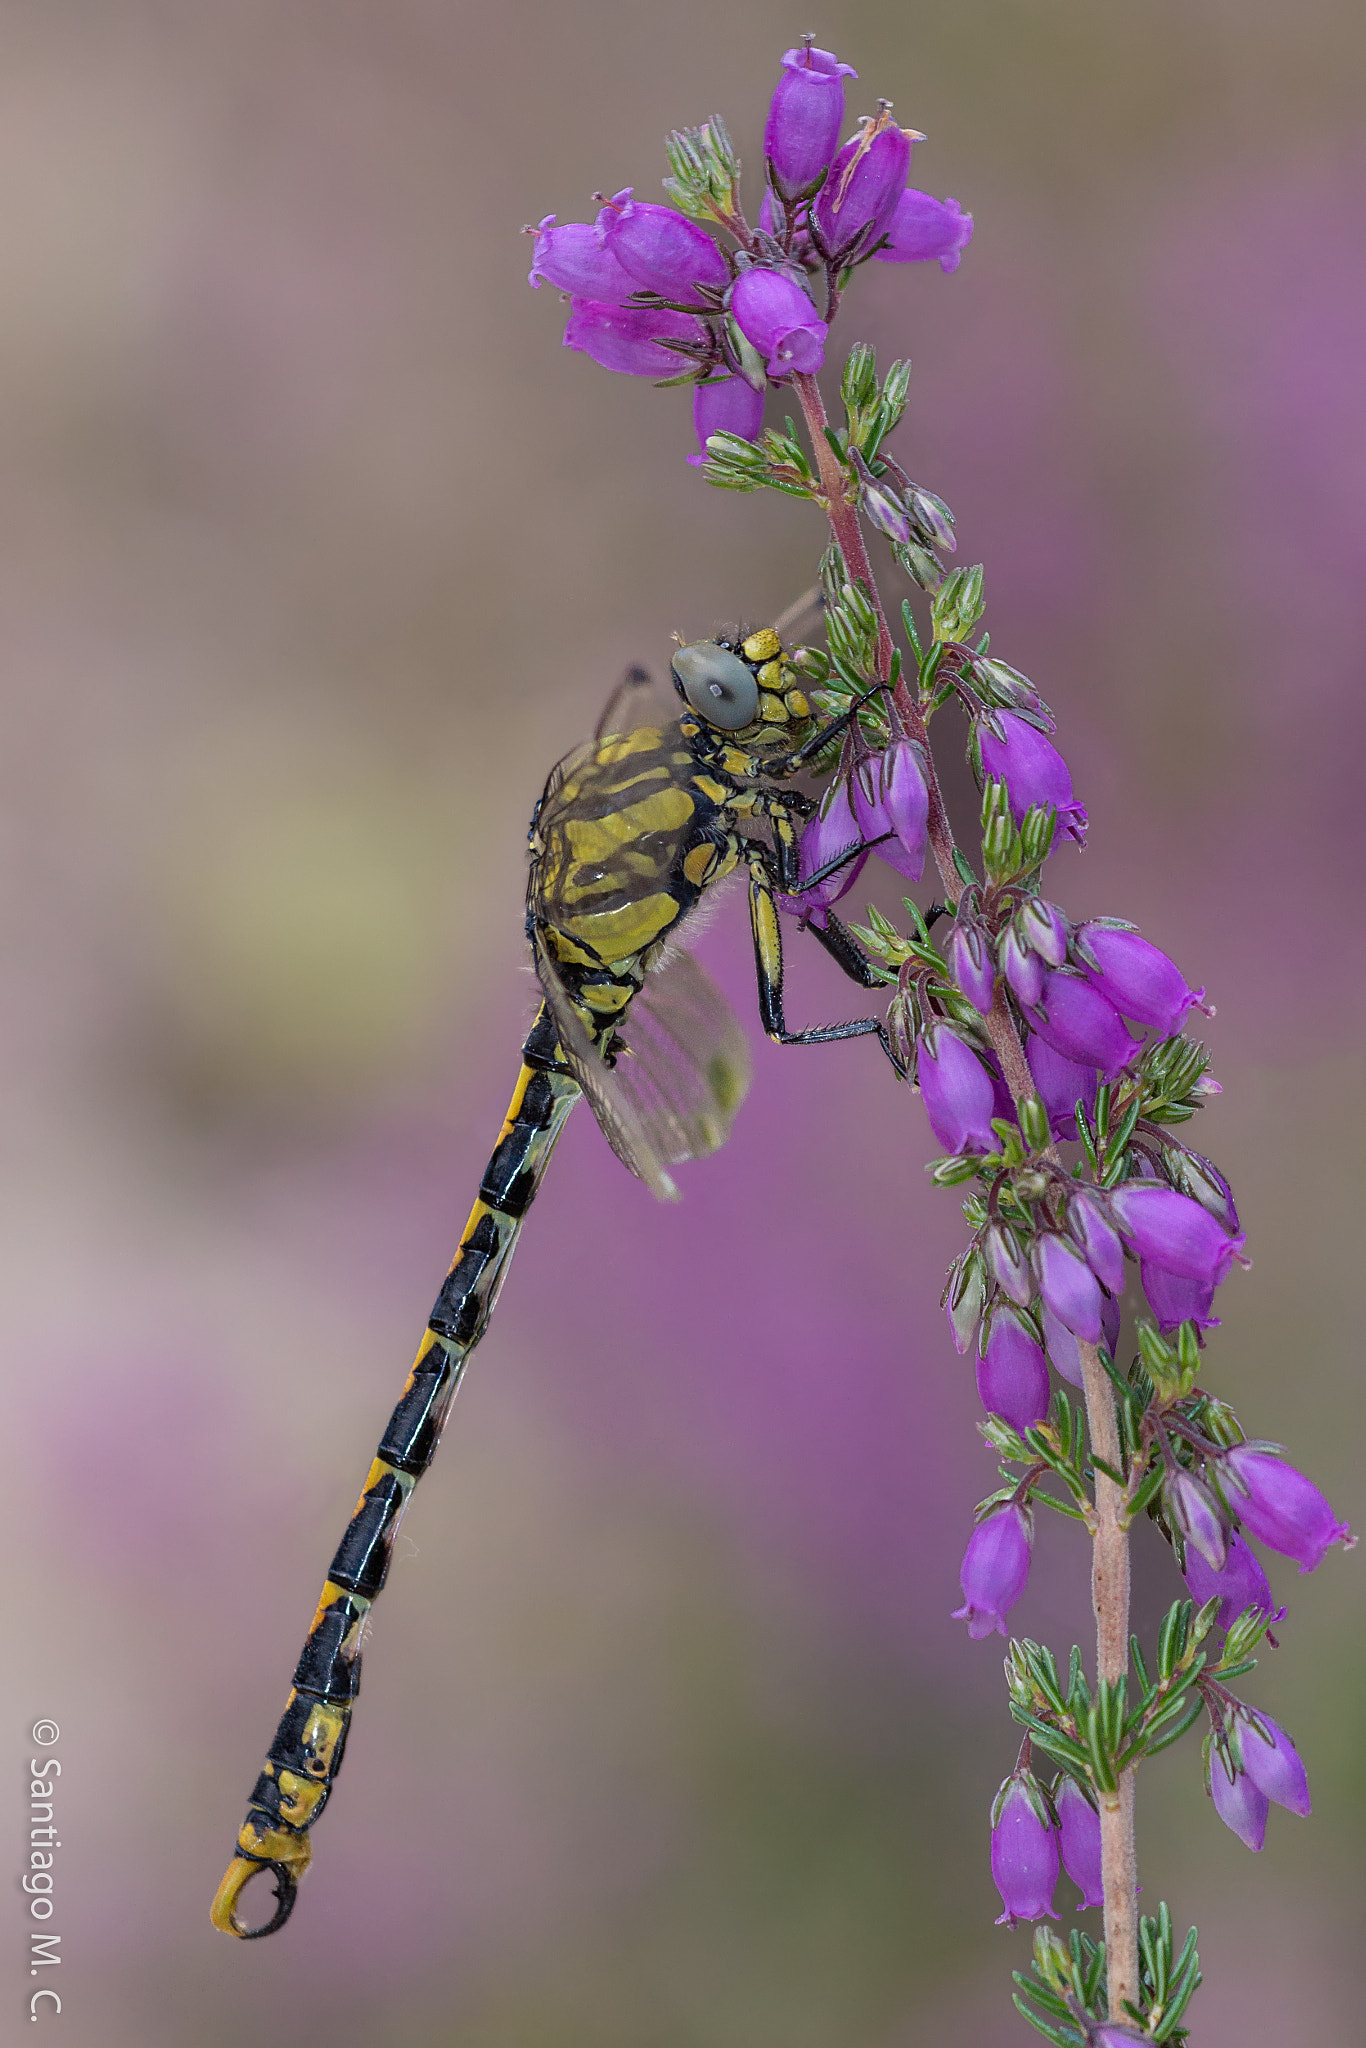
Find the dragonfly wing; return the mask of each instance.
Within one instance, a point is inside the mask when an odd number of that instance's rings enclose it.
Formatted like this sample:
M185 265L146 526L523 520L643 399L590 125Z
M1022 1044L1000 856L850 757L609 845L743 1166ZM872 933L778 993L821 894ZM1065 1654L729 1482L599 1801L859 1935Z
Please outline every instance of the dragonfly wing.
M750 1044L727 1000L689 952L672 947L660 967L648 974L619 1031L628 1051L618 1055L616 1070L660 1152L670 1162L706 1156L725 1142L752 1079Z
M597 741L589 740L580 743L561 759L551 771L536 809L537 815L557 797L567 777L574 772L597 751Z
M643 667L633 664L626 671L609 698L595 728L595 740L600 741L609 736L625 736L644 726L666 727L677 718L681 707L676 693L661 683Z
M538 975L558 1031L562 1053L588 1099L602 1131L623 1163L662 1199L678 1199L678 1190L667 1167L682 1160L704 1156L724 1142L751 1080L750 1046L726 999L688 953L675 949L634 999L616 1035L622 1043L612 1067L605 1062L570 1001L542 938L535 951Z
M542 936L537 933L535 953L537 975L556 1027L561 1054L583 1090L601 1130L622 1162L662 1200L678 1199L678 1189L665 1169L665 1164L632 1114L629 1099L615 1086L615 1069L609 1068L574 1008Z

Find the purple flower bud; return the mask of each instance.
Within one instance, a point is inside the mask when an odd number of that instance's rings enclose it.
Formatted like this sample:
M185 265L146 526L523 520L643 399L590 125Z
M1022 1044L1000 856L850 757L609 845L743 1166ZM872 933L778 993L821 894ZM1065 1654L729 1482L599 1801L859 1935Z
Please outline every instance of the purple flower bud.
M1268 1800L1244 1771L1235 1768L1235 1774L1231 1776L1219 1744L1211 1747L1209 1760L1210 1792L1219 1817L1249 1849L1257 1852L1263 1848L1269 1808Z
M986 1055L992 1078L996 1104L996 1117L1011 1124L1017 1124L1016 1105L1002 1074L994 1052L990 1052Z
M1002 742L984 722L978 729L983 772L988 778L1005 779L1012 815L1018 825L1032 806L1053 807L1057 812L1057 832L1083 844L1087 825L1087 811L1075 800L1071 778L1066 762L1048 738L1033 725L1015 713L1000 710L994 714L1006 732Z
M1040 1001L1029 1010L1032 1028L1066 1058L1088 1068L1096 1068L1111 1082L1139 1056L1143 1043L1128 1030L1115 1007L1079 974L1065 969L1046 971Z
M1088 2033L1087 2048L1151 2048L1151 2036L1121 2024L1107 2023Z
M695 289L700 285L717 294L723 293L730 281L730 267L720 248L704 228L667 206L633 200L633 188L624 188L602 207L595 222L600 241L639 286L649 288L668 300L709 304Z
M723 431L748 441L756 440L762 428L764 394L756 391L742 378L732 377L697 385L694 392L693 417L700 451L685 458L692 466L703 466L708 459L706 445L709 436Z
M1117 1296L1123 1294L1126 1278L1122 1244L1097 1197L1083 1190L1070 1196L1067 1207L1068 1224L1093 1272L1111 1294Z
M923 752L916 743L904 738L894 742L884 754L883 805L899 846L910 866L898 866L898 871L912 879L920 879L926 854L929 797Z
M1235 1531L1229 1535L1226 1561L1222 1569L1216 1571L1196 1550L1188 1549L1184 1577L1190 1595L1199 1607L1218 1595L1222 1599L1215 1624L1227 1631L1241 1614L1251 1606L1268 1616L1273 1623L1285 1619L1286 1608L1275 1609L1269 1583L1260 1562L1242 1536Z
M988 1269L992 1277L1008 1298L1021 1306L1028 1306L1033 1299L1036 1291L1031 1267L1015 1233L1009 1226L995 1224L988 1229L983 1240L983 1249Z
M905 878L916 881L922 876L926 854L929 801L921 751L915 743L905 738L896 741L879 756L865 755L856 765L853 776L853 806L862 836L867 842L882 841L874 849L879 857Z
M988 1514L973 1530L963 1558L960 1579L965 1603L951 1618L966 1618L970 1639L979 1640L993 1632L1006 1633L1005 1620L1026 1589L1031 1558L1032 1520L1028 1511L1010 1502Z
M1083 1387L1084 1379L1077 1338L1053 1313L1045 1302L1040 1310L1047 1356L1061 1377L1077 1388ZM1113 1360L1117 1344L1120 1321L1119 1305L1110 1296L1101 1294L1102 1347Z
M1302 1817L1311 1813L1311 1800L1305 1767L1292 1741L1271 1717L1258 1711L1254 1714L1244 1710L1235 1719L1233 1737L1241 1764L1249 1779L1267 1799Z
M755 266L739 274L731 298L731 312L744 335L767 361L769 376L782 379L793 372L810 373L822 367L827 324L820 319L805 287L789 272Z
M1079 1064L1060 1053L1043 1037L1030 1033L1026 1046L1027 1059L1055 1135L1069 1139L1077 1138L1075 1108L1079 1100L1089 1116L1094 1111L1099 1076L1094 1066Z
M843 262L877 240L892 220L905 187L911 159L911 137L884 114L865 122L858 137L846 144L835 157L826 180L811 206L813 233L828 261Z
M1006 705L1032 712L1044 721L1044 729L1051 734L1057 728L1051 715L1045 711L1037 692L1030 680L1004 661L982 656L973 663L973 671L981 682L986 685L993 699Z
M1072 1777L1063 1774L1054 1795L1059 1824L1061 1859L1067 1874L1083 1893L1078 1911L1101 1905L1103 1901L1100 1822L1098 1812L1082 1788Z
M1070 1329L1058 1319L1047 1302L1040 1305L1040 1319L1044 1333L1044 1346L1054 1371L1077 1387L1085 1384L1077 1342ZM1106 1293L1100 1296L1100 1348L1112 1358L1120 1340L1120 1305Z
M957 542L953 527L953 516L942 500L922 487L912 485L907 494L908 509L932 544L941 547L948 553L957 553Z
M1158 1183L1129 1182L1114 1190L1110 1198L1112 1214L1123 1237L1139 1258L1208 1287L1218 1286L1230 1264L1241 1252L1245 1236L1230 1233L1194 1200Z
M1036 1239L1031 1253L1044 1303L1067 1329L1084 1342L1098 1344L1103 1336L1100 1313L1101 1293L1099 1284L1087 1263L1069 1240L1052 1231L1044 1231Z
M985 1283L980 1259L974 1252L965 1255L951 1267L944 1303L955 1348L959 1355L965 1354L976 1336L985 1299Z
M1142 1286L1161 1333L1167 1335L1176 1330L1182 1322L1189 1320L1202 1329L1219 1327L1220 1319L1211 1314L1215 1286L1175 1274L1147 1260L1140 1260L1140 1277Z
M996 1098L991 1075L966 1038L952 1026L936 1022L927 1027L921 1039L918 1061L918 1077L925 1108L936 1137L949 1153L996 1152L1000 1143L990 1124L996 1113Z
M1060 1376L1075 1387L1082 1388L1084 1380L1077 1339L1044 1303L1040 1311L1047 1357Z
M1042 959L1023 945L1016 923L1012 921L1003 936L1000 947L1000 962L1008 983L1022 1006L1032 1010L1039 1001L1043 990L1045 967Z
M799 206L796 210L796 217L803 224L794 231L791 247L791 258L797 263L814 265L819 263L805 225L807 209ZM758 224L767 234L776 235L776 214L771 190L766 187L760 202Z
M957 201L949 197L942 201L910 187L902 193L886 230L891 245L875 252L878 261L897 262L938 260L945 274L956 270L973 231L973 215L963 213Z
M1016 922L1023 942L1047 964L1059 968L1066 959L1069 940L1068 922L1056 905L1038 897L1031 897L1023 904L1017 914Z
M984 928L975 922L959 918L952 927L944 946L944 955L951 977L964 996L985 1016L993 1007L996 967L990 944Z
M910 519L901 501L887 490L878 485L865 482L862 488L860 501L865 512L874 526L890 539L903 545L909 544L912 535Z
M602 304L621 305L639 286L636 279L624 270L612 252L601 245L596 228L589 223L571 223L555 226L555 215L544 216L537 229L532 267L527 281L536 289L543 281L573 296Z
M1044 1354L1031 1325L1016 1307L1007 1303L996 1305L983 1329L976 1371L976 1385L986 1412L1003 1417L1020 1435L1047 1416L1050 1398L1050 1384Z
M1140 933L1099 920L1083 924L1075 934L1074 951L1089 980L1124 1014L1168 1037L1177 1031L1188 1009L1203 1004L1204 990L1192 990L1169 957L1141 937Z
M1053 1897L1059 1874L1058 1836L1041 1798L1020 1774L1010 1781L998 1805L991 1837L991 1871L1005 1909L996 1924L1014 1925L1017 1921L1059 1916L1053 1911Z
M1328 1500L1310 1479L1272 1454L1246 1443L1227 1452L1220 1465L1230 1505L1250 1534L1271 1548L1297 1560L1302 1573L1315 1570L1332 1544L1342 1541L1352 1548L1349 1524L1338 1521Z
M841 778L827 788L817 814L803 829L799 850L799 891L794 897L777 897L782 908L808 915L813 922L823 923L825 910L852 887L867 858L862 850L813 886L805 879L861 845L861 835L853 810L848 780Z
M660 308L630 308L574 299L562 345L586 353L604 368L621 373L660 379L678 376L688 369L690 357L663 345L672 340L706 345L710 337L704 324L693 316Z
M1227 1554L1227 1531L1224 1518L1210 1490L1190 1472L1178 1467L1167 1474L1163 1488L1168 1517L1181 1535L1189 1556L1192 1548L1216 1574L1223 1569Z
M824 174L838 146L845 105L844 77L857 77L853 68L809 44L784 52L782 75L772 99L764 133L764 149L774 184L787 202L809 195Z
M1231 1232L1238 1232L1240 1225L1236 1204L1230 1184L1209 1159L1185 1149L1180 1156L1180 1171L1192 1196Z
M1102 1347L1113 1361L1117 1351L1121 1319L1121 1313L1118 1301L1108 1295L1103 1295L1101 1309L1102 1331Z

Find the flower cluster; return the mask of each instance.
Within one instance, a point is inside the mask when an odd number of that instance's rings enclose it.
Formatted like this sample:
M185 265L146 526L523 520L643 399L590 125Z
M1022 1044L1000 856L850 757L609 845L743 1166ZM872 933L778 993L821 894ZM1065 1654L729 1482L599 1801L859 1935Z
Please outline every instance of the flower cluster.
M1312 1811L1306 1770L1291 1739L1275 1721L1224 1693L1207 1752L1208 1789L1219 1817L1254 1853L1263 1847L1270 1803L1275 1803L1304 1818Z
M816 812L803 830L800 843L800 885L796 896L780 899L785 909L801 914L806 922L824 925L829 907L853 887L871 851L908 880L920 880L925 865L929 798L922 749L899 732L889 745L876 753L863 747L848 771L829 782Z
M694 383L694 423L701 451L689 461L705 463L709 437L724 433L752 443L760 434L766 388L820 370L840 293L851 271L868 260L956 267L973 231L971 214L907 185L915 134L898 126L886 101L841 145L850 67L808 40L786 52L764 128L766 186L754 227L741 210L738 161L720 120L670 138L675 178L664 181L676 206L640 200L629 186L602 202L594 222L561 222L551 213L536 228L530 284L548 283L569 296L571 307L563 341L609 370L659 381Z
M881 479L850 453L863 511L933 602L929 647L903 608L919 677L916 723L898 689L884 714L881 755L861 730L846 745L820 817L809 826L814 917L845 893L871 851L917 880L932 847L951 919L939 938L912 904L905 934L879 915L854 932L897 982L889 1021L944 1156L932 1169L939 1183L978 1182L963 1206L972 1237L951 1270L944 1300L955 1348L972 1354L988 1439L1003 1458L1004 1487L981 1504L962 1560L960 1618L974 1640L1005 1633L1028 1589L1037 1505L1084 1520L1100 1543L1099 1472L1110 1480L1115 1541L1145 1508L1170 1542L1190 1596L1168 1614L1156 1675L1145 1672L1126 1717L1118 1670L1101 1670L1097 1692L1050 1677L1047 1653L1025 1644L1034 1676L1012 1683L1012 1708L1064 1770L1049 1792L1023 1759L993 1808L991 1861L1008 1922L1049 1917L1060 1860L1082 1887L1083 1907L1100 1904L1100 1829L1125 1825L1117 1781L1207 1713L1211 1724L1206 1781L1218 1813L1253 1847L1261 1846L1269 1801L1308 1812L1304 1769L1283 1729L1227 1692L1220 1677L1250 1670L1249 1650L1283 1620L1254 1542L1312 1569L1351 1533L1319 1489L1195 1384L1219 1288L1245 1257L1245 1234L1229 1180L1177 1132L1218 1092L1203 1048L1186 1034L1194 1014L1213 1015L1202 988L1134 925L1109 916L1072 919L1043 888L1043 868L1057 843L1084 844L1087 821L1048 710L1029 681L969 639L983 606L981 569L948 574L922 551L952 543L952 517L936 498L934 532L920 493L881 447ZM954 699L969 719L969 757L982 797L981 878L961 860L944 817L927 729L935 711ZM834 680L847 692L875 671L870 647L850 658L858 594L846 586L829 615ZM916 797L909 819L875 803L893 761ZM1133 1305L1138 1353L1126 1370L1119 1343L1125 1305ZM1087 2041L1144 2038L1098 2017ZM1226 1642L1213 1662L1198 1644L1218 1627ZM1094 1716L1112 1717L1104 1746Z
M894 363L880 382L871 348L855 345L840 376L845 422L832 426L816 379L850 274L865 261L959 263L972 217L908 185L914 135L895 124L886 101L845 137L847 65L809 41L785 53L764 132L766 186L753 226L741 210L738 161L720 121L669 138L671 207L618 191L589 223L541 222L532 274L571 296L566 342L612 370L693 386L705 478L731 491L771 488L822 506L832 539L820 568L827 647L797 652L818 728L801 755L824 779L819 801L793 799L802 829L793 893L779 898L864 984L891 993L881 1043L916 1088L942 1156L930 1169L938 1186L964 1185L969 1241L951 1267L943 1299L956 1351L970 1356L1002 1485L979 1505L961 1566L961 1618L973 1640L1003 1633L1028 1590L1037 1509L1047 1506L1085 1529L1095 1547L1097 1634L1094 1680L1078 1648L1064 1666L1029 1638L1012 1639L1006 1664L1012 1714L1029 1732L992 1809L990 1857L1007 1924L1050 1918L1060 1868L1080 1887L1080 1910L1106 1906L1105 1952L1078 1933L1066 1948L1041 1928L1021 2009L1055 2042L1094 2048L1186 2040L1181 2017L1200 1977L1193 1933L1178 1954L1166 1906L1139 1924L1133 1870L1132 1773L1207 1716L1206 1785L1218 1813L1253 1849L1261 1847L1270 1802L1308 1814L1305 1768L1284 1729L1227 1690L1284 1617L1254 1543L1312 1570L1351 1533L1320 1490L1201 1384L1218 1289L1245 1257L1245 1235L1229 1180L1177 1133L1220 1092L1191 1023L1214 1012L1177 963L1132 924L1109 916L1070 917L1043 885L1056 845L1084 846L1088 823L1050 711L1029 679L989 650L981 565L946 569L957 540L949 506L905 472L887 444L905 407L910 364ZM1184 1584L1150 1648L1129 1637L1127 1542L1142 1519L1156 1524ZM930 723L950 703L967 719L969 763L981 797L979 859L957 843L939 783ZM833 913L874 857L914 885L932 862L945 901L846 928ZM867 554L866 523L929 607L903 602L904 643L896 644ZM807 431L762 429L764 395L771 384L791 385ZM1050 1785L1036 1774L1036 1754L1058 1767Z
M1100 1823L1093 1793L1065 1771L1046 1789L1030 1767L1030 1742L1026 1739L1017 1768L998 1790L991 1817L991 1872L1004 1906L997 1924L1014 1925L1016 1921L1058 1917L1053 1903L1060 1870L1064 1870L1081 1892L1078 1911L1102 1904Z
M944 1301L956 1349L976 1352L976 1381L992 1443L1026 1470L982 1506L962 1561L960 1618L974 1639L1001 1632L1028 1589L1035 1502L1091 1513L1066 1397L1054 1394L1050 1372L1086 1393L1086 1355L1104 1362L1126 1396L1125 1498L1155 1514L1176 1554L1200 1627L1226 1632L1224 1661L1204 1668L1190 1651L1187 1716L1209 1713L1206 1782L1218 1815L1252 1848L1261 1848L1270 1801L1308 1813L1305 1770L1285 1730L1229 1693L1213 1673L1249 1669L1245 1648L1285 1618L1249 1538L1311 1570L1350 1533L1319 1489L1269 1444L1247 1439L1230 1412L1193 1385L1217 1290L1244 1254L1245 1236L1228 1179L1173 1134L1217 1089L1183 1028L1206 996L1134 926L1108 917L1075 922L1041 891L1041 867L1059 836L1083 842L1087 822L1047 711L1024 678L955 641L944 696L956 695L972 720L971 758L983 793L983 881L960 889L951 926L936 949L925 929L897 944L879 927L869 934L899 971L926 1117L948 1155L936 1177L986 1183L964 1206L974 1237L952 1270ZM1092 1905L1101 1895L1084 1874L1101 1826L1074 1748L1082 1726L1074 1700L1048 1701L1048 1683L1017 1696L1042 1714L1035 1736L1068 1766L1050 1794L1029 1769L1029 1745L993 1807L991 1862L1008 1921L1049 1917L1060 1856ZM1119 1370L1121 1307L1136 1267L1139 1356L1126 1380ZM1159 1685L1128 1753L1135 1757L1165 1741ZM1046 1490L1046 1475L1062 1477L1068 1500Z

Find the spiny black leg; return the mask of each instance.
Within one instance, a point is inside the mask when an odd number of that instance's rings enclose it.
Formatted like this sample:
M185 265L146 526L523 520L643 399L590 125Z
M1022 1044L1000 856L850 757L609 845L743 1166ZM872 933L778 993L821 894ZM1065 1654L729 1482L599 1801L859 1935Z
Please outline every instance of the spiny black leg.
M838 872L861 854L876 850L895 835L888 831L873 841L860 840L833 858L802 880L802 890L809 890Z
M900 1078L905 1072L893 1050L887 1029L880 1019L866 1018L794 1032L787 1029L783 1003L783 952L779 916L773 897L773 882L762 848L754 847L748 857L751 873L750 902L761 1023L768 1037L781 1044L804 1045L833 1042L875 1033ZM861 971L853 966L858 948L835 919L840 936L827 946L844 969L866 986ZM817 931L817 936L827 943L825 933Z
M810 924L806 927L847 976L863 988L871 990L883 989L890 986L867 959L848 930L833 913L827 912L825 926Z

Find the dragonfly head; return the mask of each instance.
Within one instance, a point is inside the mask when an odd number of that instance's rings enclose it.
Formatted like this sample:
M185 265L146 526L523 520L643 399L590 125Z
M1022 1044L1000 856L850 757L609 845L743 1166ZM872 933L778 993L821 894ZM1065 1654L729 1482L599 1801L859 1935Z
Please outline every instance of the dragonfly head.
M771 628L764 628L736 643L723 639L701 641L678 649L672 661L672 673L676 689L692 711L707 724L722 732L747 735L785 749L793 738L792 728L810 722L811 710L796 671L788 664L779 638Z

